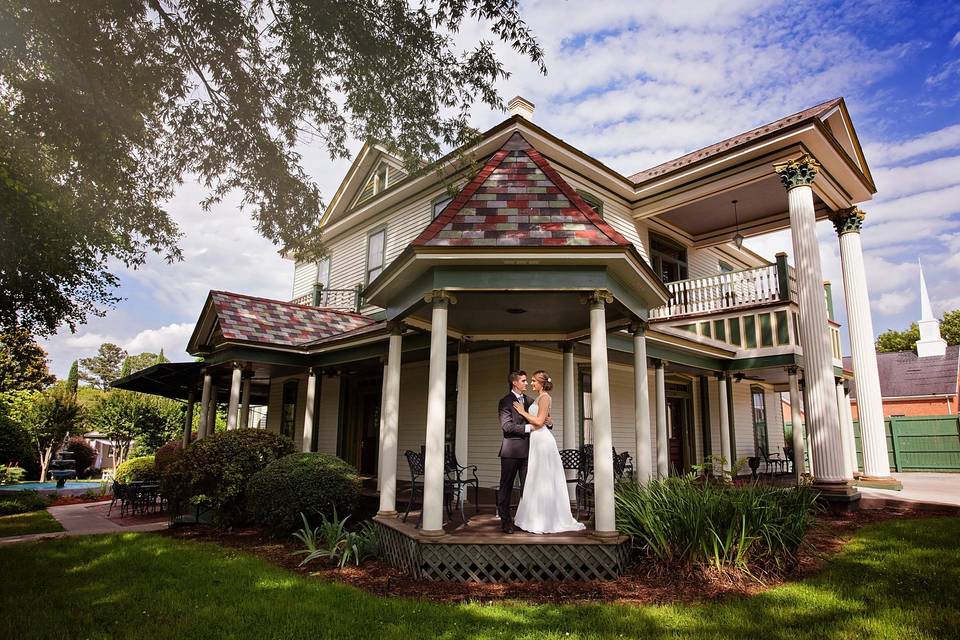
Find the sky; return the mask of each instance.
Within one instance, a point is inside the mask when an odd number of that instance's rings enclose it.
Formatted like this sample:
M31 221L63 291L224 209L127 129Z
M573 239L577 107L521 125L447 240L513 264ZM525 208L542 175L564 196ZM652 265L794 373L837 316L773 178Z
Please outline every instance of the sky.
M763 2L756 0L647 1L583 3L537 0L522 3L522 14L546 50L547 76L505 46L500 47L504 64L513 74L498 87L505 100L519 93L536 104L533 121L625 175L630 174L834 97L844 96L878 189L873 200L860 205L867 215L862 234L875 332L905 327L919 316L918 258L922 261L935 313L960 308L960 128L960 3L859 0L852 2ZM156 258L134 272L115 265L123 301L101 318L92 318L73 335L66 328L45 342L52 372L64 378L73 359L92 355L102 342L113 342L133 353L161 350L174 361L189 359L184 348L210 288L281 299L291 298L293 263L280 257L275 246L257 235L249 215L239 209L239 197L228 198L206 213L199 205L204 193L198 185L186 183L167 208L182 229L184 261L170 265ZM839 321L845 324L839 245L830 223L817 225L825 279L832 281ZM304 149L305 164L327 198L332 195L350 164L347 160L332 162L320 146ZM749 239L747 245L770 258L779 250L791 251L789 231ZM483 130L506 118L505 113L476 108L474 125ZM457 37L462 42L491 37L481 26L470 24Z

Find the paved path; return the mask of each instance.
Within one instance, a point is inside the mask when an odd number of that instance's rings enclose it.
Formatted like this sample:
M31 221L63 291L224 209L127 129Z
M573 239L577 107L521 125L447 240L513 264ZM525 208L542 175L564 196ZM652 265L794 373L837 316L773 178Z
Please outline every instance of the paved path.
M880 489L859 488L864 497L901 501L960 506L960 473L909 472L911 473L892 473L893 477L901 481L903 487L902 491L896 491Z
M125 518L126 522L117 518L107 519L107 512L109 501L50 507L47 511L58 520L65 530L61 532L34 534L0 538L0 545L18 542L66 537L79 535L155 531L167 528L167 517L162 514L155 517Z

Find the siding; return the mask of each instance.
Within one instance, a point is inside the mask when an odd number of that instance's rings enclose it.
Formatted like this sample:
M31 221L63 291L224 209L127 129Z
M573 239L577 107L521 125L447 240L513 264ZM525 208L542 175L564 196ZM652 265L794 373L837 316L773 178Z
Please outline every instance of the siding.
M334 455L337 453L339 406L340 396L340 376L321 376L317 380L320 396L320 401L316 418L318 422L317 451Z
M312 294L313 290L313 286L316 281L317 275L317 262L296 262L294 270L294 275L292 295L292 299L305 295Z
M294 380L298 381L298 391L295 418L294 444L298 451L301 449L303 424L305 412L306 390L306 375L271 378L270 383L269 399L266 430L276 433L280 433L280 424L282 413L283 386L287 381Z

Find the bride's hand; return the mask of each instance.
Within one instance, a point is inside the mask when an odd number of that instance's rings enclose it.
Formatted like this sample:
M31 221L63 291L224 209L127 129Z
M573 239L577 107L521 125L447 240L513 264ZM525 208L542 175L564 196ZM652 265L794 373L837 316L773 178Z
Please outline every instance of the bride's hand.
M519 402L514 402L513 406L518 413L525 417L529 416L528 415L523 405Z

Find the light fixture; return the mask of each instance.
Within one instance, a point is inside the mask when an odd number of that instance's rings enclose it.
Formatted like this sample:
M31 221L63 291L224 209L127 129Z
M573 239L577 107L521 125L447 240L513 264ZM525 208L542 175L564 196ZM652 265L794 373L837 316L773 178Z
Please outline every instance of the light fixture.
M506 311L507 313L515 315L518 315L526 313L526 310L521 308L507 308Z
M736 228L736 232L733 238L733 242L738 249L741 249L745 239L743 235L739 232L739 226L737 208L737 204L738 200L735 199L731 201L733 205L735 220Z
M736 372L738 373L734 374L735 382L738 383L742 382L742 380L746 377L744 373L740 372Z

